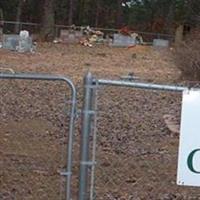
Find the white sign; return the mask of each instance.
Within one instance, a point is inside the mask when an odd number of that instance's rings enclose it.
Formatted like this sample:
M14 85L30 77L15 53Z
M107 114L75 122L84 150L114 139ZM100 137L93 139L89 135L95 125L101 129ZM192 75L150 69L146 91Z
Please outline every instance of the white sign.
M192 91L184 91L183 94L182 106L181 123L180 139L179 148L178 169L177 180L177 184L179 185L194 186L200 186L200 91L194 90L190 90Z

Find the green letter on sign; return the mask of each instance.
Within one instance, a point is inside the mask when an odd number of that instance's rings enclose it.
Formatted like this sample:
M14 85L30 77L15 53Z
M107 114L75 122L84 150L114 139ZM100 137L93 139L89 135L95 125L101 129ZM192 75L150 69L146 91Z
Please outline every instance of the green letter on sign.
M196 149L194 150L190 153L188 157L187 162L188 167L193 173L200 174L200 172L199 172L194 169L193 162L193 158L196 152L197 153L199 150L200 152L200 149Z

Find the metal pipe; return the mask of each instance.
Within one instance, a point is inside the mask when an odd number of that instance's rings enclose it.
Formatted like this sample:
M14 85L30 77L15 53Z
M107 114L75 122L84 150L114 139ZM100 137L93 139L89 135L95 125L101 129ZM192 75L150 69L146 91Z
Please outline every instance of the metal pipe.
M72 163L73 145L74 129L76 106L76 89L74 85L71 80L63 76L58 75L38 74L22 73L16 74L18 73L13 74L7 73L0 73L0 79L12 79L17 80L15 79L22 80L33 80L52 81L65 81L70 88L72 93L72 104L70 114L71 112L70 119L69 137L68 140L68 148L67 153L68 151L67 162L67 172L61 174L67 176L67 188L66 192L67 192L66 196L66 200L71 200L71 183L72 167Z
M100 80L94 80L93 82L95 85L96 81L97 81L99 85L113 86L128 87L132 87L142 89L158 90L169 91L174 91L181 92L185 90L187 90L190 88L179 86L167 85L155 84L149 83L133 82L110 80L98 79Z
M97 112L96 114L97 110L97 106L98 102L97 103L98 91L98 83L96 83L96 87L93 92L94 92L93 105L95 112L94 117L94 121L92 127L93 125L93 136L92 153L92 160L93 164L91 168L91 172L90 189L90 200L94 200L95 197L94 196L95 179L95 178L96 156L97 139Z
M80 168L79 187L79 200L86 200L89 198L88 193L88 171L90 165L91 167L91 162L89 162L89 138L91 130L91 123L92 125L91 115L94 114L91 109L92 109L93 90L92 87L92 77L91 73L89 73L85 76L84 81L84 87L85 85L84 92L84 101L82 115L82 121L81 140L81 149Z

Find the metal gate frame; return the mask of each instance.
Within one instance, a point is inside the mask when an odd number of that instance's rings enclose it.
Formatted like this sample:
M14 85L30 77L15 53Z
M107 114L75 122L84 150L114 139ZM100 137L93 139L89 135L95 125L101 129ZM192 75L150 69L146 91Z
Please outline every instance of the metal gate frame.
M94 200L94 182L95 158L95 141L94 139L93 150L93 155L91 160L89 155L90 151L90 138L92 131L93 119L96 115L96 110L95 106L96 96L95 92L98 86L111 86L124 87L162 91L181 92L191 89L187 87L168 85L152 84L150 83L134 82L114 80L95 79L91 73L88 73L84 79L84 99L83 106L81 114L82 115L81 134L80 156L79 187L78 200ZM71 90L71 94L72 104L70 112L70 122L68 143L67 156L67 168L66 172L63 172L59 175L66 176L67 185L66 186L66 200L71 200L71 188L72 166L73 150L74 130L76 111L77 98L76 89L72 81L64 76L43 74L36 74L22 73L18 74L14 73L0 73L0 79L28 80L54 81L64 81L69 86ZM89 173L90 167L92 170L91 177ZM91 178L89 182L89 175ZM90 191L88 190L90 185ZM93 137L96 138L95 134Z
M76 112L76 100L77 102L76 95L76 89L72 81L69 79L63 76L57 75L39 74L21 73L0 73L0 79L5 79L24 80L31 80L50 81L64 81L70 88L71 92L72 106L71 104L70 116L69 135L68 141L67 156L67 168L65 172L61 172L60 175L66 177L66 200L71 200L71 186L72 166L73 147L74 129Z
M82 121L81 136L82 134L81 143L81 150L80 148L81 155L80 166L79 189L79 200L94 200L94 173L96 160L95 159L95 144L93 144L93 154L91 160L89 156L90 150L90 137L92 134L92 128L93 124L90 116L95 116L97 111L95 109L92 103L96 100L95 94L94 92L98 86L110 86L125 87L141 89L152 90L162 91L175 92L182 92L191 88L179 86L167 85L156 84L139 82L135 82L115 80L95 79L90 72L84 77L84 101L82 115ZM91 179L89 183L89 176ZM91 168L91 174L89 173ZM93 137L96 138L95 134ZM93 142L96 143L95 139ZM96 134L96 131L93 133Z

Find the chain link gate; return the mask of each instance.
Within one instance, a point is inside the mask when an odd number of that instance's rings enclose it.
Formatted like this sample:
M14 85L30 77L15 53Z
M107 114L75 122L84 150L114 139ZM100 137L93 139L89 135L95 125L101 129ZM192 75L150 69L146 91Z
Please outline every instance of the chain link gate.
M135 119L133 115L137 116L137 112L132 112L133 99L126 98L126 91L131 92L127 89L143 89L139 91L147 90L175 92L179 94L188 88L184 87L133 82L96 79L89 72L84 80L84 99L83 108L81 114L82 116L80 150L80 171L79 182L78 199L83 200L106 199L110 200L161 199L193 199L197 197L198 191L189 188L187 192L181 189L183 196L171 193L170 195L158 196L159 192L164 192L163 188L172 181L172 177L176 174L167 175L162 173L163 167L158 166L162 164L166 169L165 173L170 169L175 167L169 162L176 161L176 157L166 152L167 148L162 148L163 143L167 146L168 142L174 143L174 138L169 135L166 139L166 131L161 131L164 135L160 138L156 138L156 133L160 132L153 133L152 128L156 123L152 123L152 127L149 128L150 134L146 133L146 139L140 138L140 135L133 135L129 130L139 130L144 128L138 125L128 115L132 114L133 119ZM72 82L67 78L62 76L39 74L18 74L0 73L0 79L9 80L17 80L50 81L64 81L71 90L71 95L69 101L64 101L70 105L69 120L69 126L67 146L67 158L64 171L59 171L59 176L65 177L66 181L65 193L64 198L68 200L76 199L76 194L71 192L72 188L77 186L72 185L72 169L74 125L76 114L76 90ZM16 161L16 157L11 157L11 161L17 162L21 167L22 162L31 162L23 157ZM149 108L144 106L151 99L145 98L146 93L143 93L144 99L142 103L145 112L150 112ZM121 120L123 123L122 127L117 125L117 130L113 135L112 133L116 127L111 126L117 115L119 119L115 124L119 125ZM128 105L126 110L131 111L124 114L123 107L120 100L124 98ZM114 116L111 108L113 105L121 109ZM98 98L108 89L106 96L100 102ZM104 102L110 95L112 96L111 105ZM137 90L132 95L137 100L142 100L137 95ZM123 119L128 117L132 125L126 123ZM152 181L155 185L151 186L151 183L144 183L145 179ZM2 178L4 175L0 170L0 183L3 183ZM110 88L117 88L117 92L113 92ZM100 88L103 88L101 95L98 94ZM17 177L12 177L14 181L18 182ZM15 197L5 197L5 198L16 199L20 199ZM161 112L156 106L156 110L152 112ZM0 198L4 200L3 194L0 193ZM166 99L165 94L159 100ZM146 118L138 115L145 122ZM167 161L162 157L167 154ZM157 170L151 172L151 168L156 168ZM147 142L155 139L155 143ZM20 172L28 169L20 168ZM105 106L107 112L102 112ZM126 90L121 90L118 88L126 88ZM46 176L46 171L41 172ZM153 118L149 114L147 118ZM2 154L2 150L0 147L0 155ZM141 174L141 170L144 170L144 174ZM152 144L159 146L155 148ZM9 172L12 174L12 167ZM53 199L60 199L57 196ZM101 130L97 132L97 127ZM166 179L164 184L162 179ZM135 187L138 191L133 191ZM149 148L142 147L146 145ZM7 155L11 156L9 151ZM2 163L0 163L0 168L2 167ZM31 169L30 170L35 171L35 168ZM16 193L15 190L10 192ZM173 149L173 153L177 151ZM41 127L43 122L40 122ZM152 157L150 155L157 155ZM2 92L5 93L6 89ZM161 142L166 140L165 143ZM146 176L145 174L151 174Z
M73 144L75 118L76 114L76 89L71 80L63 76L56 75L38 74L14 73L0 73L1 86L1 127L3 127L1 147L5 149L0 149L0 155L3 160L0 164L0 184L1 186L0 199L11 199L15 200L22 199L49 199L53 198L71 200L72 196L71 192ZM30 125L27 115L32 114L32 111L27 110L21 124L17 121L18 113L13 113L10 108L4 108L2 105L6 104L4 97L10 98L11 108L15 107L15 103L18 106L17 111L22 110L21 108L33 107L38 108L36 116L42 116L40 108L33 103L40 104L37 100L39 98L47 100L46 104L42 103L42 111L47 112L47 117L49 121L53 117L51 112L46 109L50 109L48 105L48 100L51 103L52 111L55 112L54 108L57 103L51 102L53 100L58 98L58 94L52 95L63 86L59 85L56 90L56 86L50 90L48 83L52 85L52 82L61 83L65 83L70 92L69 99L65 99L69 97L63 97L63 102L59 102L58 108L66 107L63 114L56 111L57 119L62 118L65 120L67 114L69 123L66 127L63 123L56 124L56 120L48 122L50 130L47 130L45 126L46 121L42 121L42 117L37 117L39 118L36 122L33 116L29 116L31 122L35 123L34 130L30 129L27 133ZM59 195L55 188L49 188L52 181L57 188L58 180L57 180L59 176L63 177L61 183L65 183L64 188L62 188ZM13 127L12 132L6 131L6 124L7 119L6 114L11 116ZM23 81L28 80L31 85L35 87L39 94L38 94L28 86L23 87L24 83L17 85L17 82ZM17 101L16 97L11 97L10 93L15 92L15 89L21 91L19 98L20 98L21 103ZM22 105L26 103L20 96L27 96L28 91L32 94L27 98L30 103L28 106ZM55 160L59 161L59 155L60 150L62 154L61 157L61 166L55 163ZM49 135L53 137L50 141L46 142L46 137L49 137ZM63 149L57 150L53 149L59 147L60 142ZM54 135L51 129L54 129L59 132ZM62 133L59 133L62 128L65 133L61 136L58 136ZM25 188L19 188L17 184L22 184ZM33 182L38 184L27 187L28 183L33 185ZM38 193L39 196L33 194L35 189ZM3 81L11 81L4 85ZM45 179L49 181L47 185L45 185ZM69 104L69 114L66 109ZM49 163L49 169L45 164ZM56 146L54 146L54 140L56 141ZM38 154L35 155L36 150L38 150ZM34 96L37 96L36 100L34 100ZM38 131L42 129L42 134ZM61 139L52 139L60 137ZM24 147L28 147L29 149L24 149ZM44 90L40 89L44 86ZM26 130L22 127L26 126ZM27 151L32 151L30 157L30 152ZM9 90L11 91L7 96ZM58 115L64 115L62 117ZM58 165L59 169L56 169ZM47 194L44 194L45 190ZM66 93L65 88L63 89Z
M79 190L79 200L102 200L140 200L145 199L157 200L178 199L199 199L198 191L193 188L184 189L176 186L176 170L178 142L179 140L178 135L172 135L167 128L157 127L157 121L153 120L153 113L162 116L163 108L166 113L173 109L178 113L181 103L181 93L190 88L179 86L174 86L125 81L119 81L96 79L90 73L85 77L84 86L84 104L82 116L82 135L80 171ZM149 89L153 94L152 99L164 103L161 109L148 97ZM145 117L139 114L138 109L143 109ZM137 101L141 101L141 108L136 107ZM148 134L141 131L149 126ZM159 95L158 91L166 91ZM105 101L111 96L108 103ZM105 97L101 99L100 98L106 93ZM119 109L112 110L115 106ZM149 102L153 105L145 105ZM102 94L97 95L97 91ZM174 102L178 97L178 102ZM127 123L125 119L129 119ZM164 126L166 124L160 123ZM125 99L123 103L122 99Z

